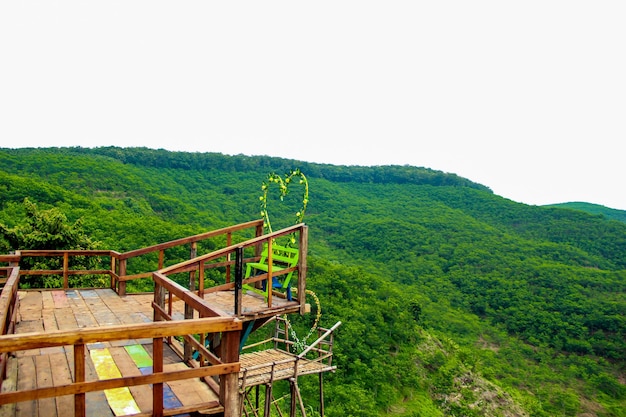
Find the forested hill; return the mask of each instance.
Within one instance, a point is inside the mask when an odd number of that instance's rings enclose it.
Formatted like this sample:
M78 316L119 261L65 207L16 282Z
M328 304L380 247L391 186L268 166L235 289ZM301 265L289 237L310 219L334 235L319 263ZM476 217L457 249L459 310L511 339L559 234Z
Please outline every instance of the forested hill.
M0 222L10 229L24 220L23 200L28 198L42 209L58 207L72 222L81 217L85 231L104 247L124 251L260 217L261 184L271 171L282 175L297 167L309 178L310 198L305 221L309 226L309 287L317 293L322 303L322 325L342 321L336 344L337 373L326 379L327 416L626 416L626 270L626 224L579 210L523 205L495 195L488 187L448 173L408 166L351 167L308 163L272 157L227 156L214 153L184 153L159 150L109 147L93 149L78 148L0 149ZM295 183L285 201L273 200L269 207L274 228L290 225L302 194ZM315 404L317 382L301 379L303 395ZM0 253L9 250L8 243L0 238ZM308 316L298 323L306 328Z
M231 172L246 172L270 169L281 173L290 171L296 166L310 178L319 178L337 182L353 182L444 185L469 187L488 191L487 187L470 181L456 175L430 169L407 166L380 166L374 167L352 166L341 166L325 164L319 164L274 157L252 157L243 155L227 156L217 153L164 152L146 148L123 149L112 147L103 148L71 148L70 152L109 156L127 164L158 168L166 168L188 170L217 170Z
M609 219L626 222L626 211L609 208L601 205L583 202L568 202L562 203L549 205L549 207L553 207L566 208L583 211L589 213L603 216Z

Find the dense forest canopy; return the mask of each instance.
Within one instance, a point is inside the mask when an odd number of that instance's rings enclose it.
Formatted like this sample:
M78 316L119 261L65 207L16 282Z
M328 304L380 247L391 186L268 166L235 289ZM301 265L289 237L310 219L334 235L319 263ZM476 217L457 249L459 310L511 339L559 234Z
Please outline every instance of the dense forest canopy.
M579 207L539 207L516 203L494 194L488 187L448 173L410 166L351 167L308 163L272 157L172 152L142 148L91 148L0 149L0 222L9 231L24 225L26 198L42 210L58 208L72 225L79 220L87 235L101 247L125 251L259 217L260 185L270 172L284 174L297 168L306 174L311 191L305 222L310 226L308 286L320 296L325 324L342 321L336 348L337 373L327 378L326 407L328 416L510 416L626 416L626 270L626 223ZM299 196L289 194L284 202L271 202L273 225L289 225ZM315 381L302 381L304 397L316 398ZM0 238L0 252L11 250L11 242ZM305 328L310 316L298 319Z
M549 207L568 208L602 216L606 218L619 221L626 222L626 211L609 208L601 205L591 203L581 202L568 202L562 203L549 205Z

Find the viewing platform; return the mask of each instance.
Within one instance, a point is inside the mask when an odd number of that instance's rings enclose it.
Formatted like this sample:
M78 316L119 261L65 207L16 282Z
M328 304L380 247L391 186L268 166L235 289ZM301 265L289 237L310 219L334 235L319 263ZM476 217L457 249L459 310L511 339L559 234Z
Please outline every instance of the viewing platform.
M308 313L309 307L305 301L306 263L306 226L299 225L271 234L262 235L262 223L251 222L126 253L107 251L25 251L0 257L8 266L0 268L0 277L4 283L0 303L2 334L0 338L0 369L2 376L0 399L0 416L119 416L217 415L227 417L246 415L269 415L273 401L272 383L287 379L291 387L291 415L295 416L298 405L303 416L304 408L297 384L299 376L314 374L320 374L335 370L332 361L333 334L340 322L330 329L317 328L317 340L300 352L293 352L294 341L289 340L288 322L278 316ZM248 263L259 263L263 246L271 248L276 238L298 234L299 260L292 266L274 266L270 256L268 272L244 277L244 266ZM28 257L62 258L60 269L41 271L19 269L19 262ZM26 276L55 277L64 284L60 289L21 289L18 282ZM72 278L80 275L107 275L109 284L106 288L72 288ZM152 272L127 274L129 263L136 258L157 253L158 264ZM182 245L189 245L191 258L165 267L165 252ZM95 257L111 267L99 269L72 269L71 257ZM125 284L135 280L151 280L154 292L127 293ZM267 292L281 276L294 272L294 288ZM226 245L205 254L198 255L198 242L219 238ZM261 328L275 331L270 337L246 346L249 335ZM253 237L235 237L234 233L250 229L256 231ZM266 386L264 400L259 394L259 385ZM320 390L320 406L323 415L323 395Z

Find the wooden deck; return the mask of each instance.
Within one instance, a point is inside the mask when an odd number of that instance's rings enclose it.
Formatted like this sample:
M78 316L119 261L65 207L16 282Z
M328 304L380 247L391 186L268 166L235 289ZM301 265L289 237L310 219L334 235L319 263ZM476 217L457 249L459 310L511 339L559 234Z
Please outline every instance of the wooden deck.
M319 338L297 356L287 352L294 346L285 327L280 334L278 324L273 337L247 347L258 350L266 346L270 350L240 354L241 346L253 332L285 314L307 314L311 308L306 302L306 260L309 230L303 223L263 235L263 219L253 221L122 253L110 250L24 250L0 256L0 276L4 286L0 300L1 321L0 370L5 374L0 393L0 416L97 416L130 415L145 417L152 415L173 415L222 414L227 417L238 417L252 387L258 392L259 385L266 384L266 405L273 401L271 385L274 380L289 379L292 391L292 416L296 416L294 398L298 396L303 416L304 408L297 384L297 376L314 373L321 374L336 369L331 365L333 332L340 323L329 329L317 328ZM253 291L240 290L274 280L273 271L249 278L244 277L243 264L259 257L246 258L265 245L271 246L275 239L290 235L298 235L299 258L296 265L283 272L296 274L298 278L293 288L294 300L287 300L284 293L269 293L267 299ZM29 275L63 276L63 289L19 291L20 277ZM71 275L109 275L113 289L69 289ZM27 257L51 257L63 260L63 269L22 271L16 266ZM135 258L158 254L158 270L127 274ZM126 282L151 277L155 285L154 294L126 294ZM71 259L77 256L95 257L104 270L71 270ZM217 238L228 245L196 257L199 242ZM167 249L186 246L191 259L171 265ZM193 291L178 283L169 276L188 273L195 280L188 285L201 290ZM206 271L214 268L225 274L224 283L205 282ZM320 391L321 410L324 397ZM262 415L270 416L269 409Z
M111 289L71 290L19 291L19 308L16 334L97 327L151 322L153 315L152 303L154 294L132 294L120 297ZM72 346L34 349L18 352L8 362L7 378L1 387L3 391L31 389L62 385L72 382L74 361ZM89 352L86 363L86 380L93 380L140 375L151 371L152 339L142 339L90 344L86 346ZM307 374L331 371L335 368L276 349L240 355L241 369L238 386L244 388ZM150 386L138 386L126 389L86 393L87 415L108 417L138 413L150 414L152 407L152 395ZM218 395L199 379L169 382L165 388L165 407L194 410L193 405L201 403L209 406L198 411L202 414L216 414L224 411L218 400ZM0 416L73 417L73 396L65 396L22 402L0 406ZM242 321L255 320L299 310L299 303L275 297L272 308L268 308L262 296L251 292L243 295ZM207 293L204 298L211 306L225 314L234 314L233 291ZM187 368L179 356L165 344L164 370ZM184 302L173 300L171 316L176 320L184 319Z
M28 291L19 292L20 306L16 333L41 332L52 330L65 330L121 324L131 324L152 321L152 295L130 295L120 298L110 289L90 290ZM71 348L58 347L37 349L19 352L9 361L8 378L3 384L3 391L10 390L11 386L23 389L54 386L70 382L73 374L73 352ZM87 360L87 381L123 376L134 376L151 371L152 339L122 341L87 345L89 352ZM150 413L152 408L151 387L144 385L120 390L86 393L87 415L105 417L138 413ZM223 411L218 401L218 396L204 383L198 379L169 382L165 388L165 407L183 409L200 403L212 405L201 410L203 414L214 414ZM0 416L55 416L72 417L74 409L72 395L4 405L0 409ZM186 368L178 355L166 347L164 351L164 371Z

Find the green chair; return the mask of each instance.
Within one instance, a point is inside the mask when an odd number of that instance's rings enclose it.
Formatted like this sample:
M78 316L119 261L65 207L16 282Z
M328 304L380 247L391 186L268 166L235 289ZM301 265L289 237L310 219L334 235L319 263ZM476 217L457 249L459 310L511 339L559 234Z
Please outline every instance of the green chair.
M267 280L262 281L263 287L260 289L248 284L244 285L244 289L256 292L263 295L267 301L269 291L273 289L285 290L287 300L292 301L291 286L291 281L294 271L282 272L288 270L297 266L299 257L299 249L288 247L276 244L272 244L272 284L268 290ZM264 244L259 262L251 262L246 264L246 270L244 279L252 277L261 273L267 273L269 269L268 266L268 245Z

